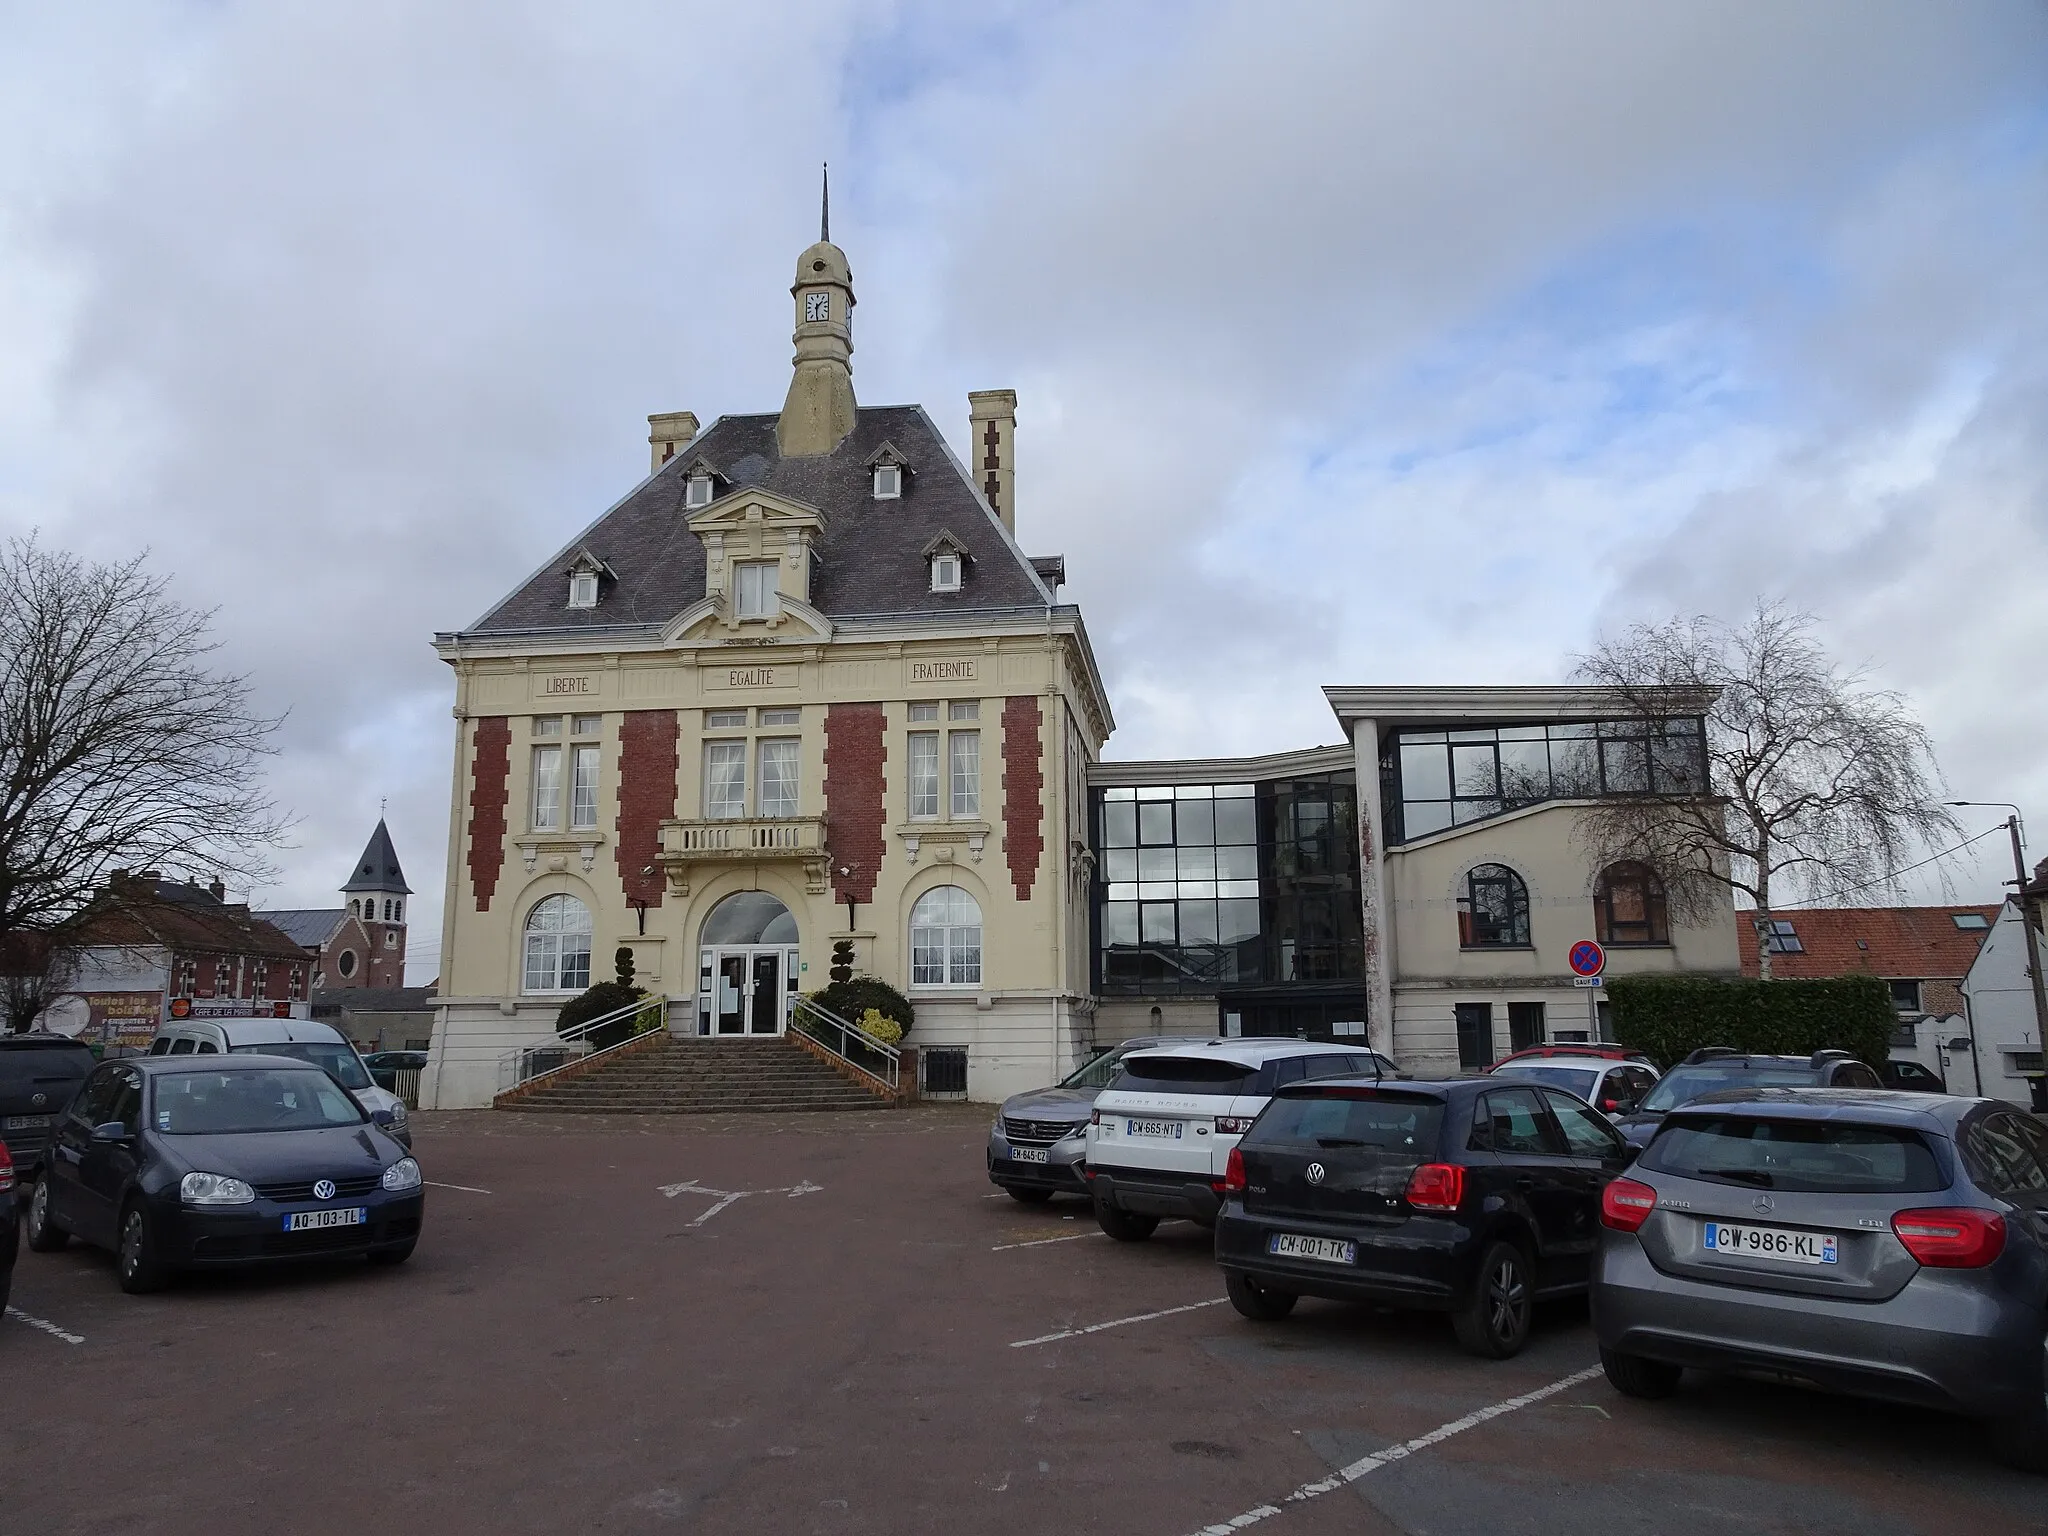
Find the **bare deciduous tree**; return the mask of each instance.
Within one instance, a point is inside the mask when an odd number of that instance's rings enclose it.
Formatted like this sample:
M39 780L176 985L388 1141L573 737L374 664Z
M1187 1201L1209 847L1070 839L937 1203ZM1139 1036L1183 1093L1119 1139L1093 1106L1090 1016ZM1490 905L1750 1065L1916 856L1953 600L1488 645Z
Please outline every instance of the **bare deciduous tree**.
M1700 700L1706 716L1708 795L1639 795L1607 799L1581 813L1577 834L1599 864L1636 859L1660 871L1674 905L1696 916L1732 889L1752 900L1761 976L1773 974L1767 924L1774 902L1790 897L1822 902L1893 881L1910 856L1938 836L1956 834L1957 824L1940 802L1941 781L1928 736L1902 696L1870 686L1865 673L1838 669L1814 636L1812 617L1761 604L1739 627L1702 617L1634 627L1579 660L1578 677L1620 692L1633 715L1654 726L1673 713L1673 697Z
M279 722L252 713L246 680L210 669L209 617L171 601L164 578L146 572L143 558L102 565L45 548L32 538L10 540L0 554L0 936L53 930L79 909L114 867L148 867L197 879L216 874L252 884L270 874L260 851L279 842L285 824L261 786L258 770Z
M75 953L60 942L56 935L39 932L17 932L0 941L0 1033L21 1033L29 1030L46 1008L71 985L78 971Z

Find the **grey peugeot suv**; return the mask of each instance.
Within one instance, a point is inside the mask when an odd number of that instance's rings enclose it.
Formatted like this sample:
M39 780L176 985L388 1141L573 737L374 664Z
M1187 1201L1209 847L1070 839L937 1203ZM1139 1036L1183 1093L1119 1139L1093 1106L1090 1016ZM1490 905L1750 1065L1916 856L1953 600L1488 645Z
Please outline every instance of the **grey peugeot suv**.
M990 1180L1022 1204L1041 1204L1060 1192L1084 1194L1089 1192L1080 1172L1092 1106L1099 1092L1115 1077L1122 1060L1129 1052L1158 1045L1199 1044L1207 1037L1134 1036L1095 1054L1056 1085L1015 1093L1002 1103L991 1130L985 1159Z
M2000 1101L1899 1092L1765 1087L1718 1092L1671 1111L1637 1162L1602 1192L1603 1238L1590 1292L1604 1372L1618 1391L1637 1398L1669 1395L1686 1367L1768 1371L1848 1394L1924 1405L1984 1419L2001 1454L2016 1466L2048 1474L2048 1127Z

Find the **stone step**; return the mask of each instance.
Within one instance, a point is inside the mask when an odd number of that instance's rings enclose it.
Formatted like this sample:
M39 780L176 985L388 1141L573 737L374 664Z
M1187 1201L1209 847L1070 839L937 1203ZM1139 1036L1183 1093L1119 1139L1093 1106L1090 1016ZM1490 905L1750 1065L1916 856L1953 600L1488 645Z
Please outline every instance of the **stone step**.
M845 1077L800 1046L780 1037L746 1039L669 1041L628 1053L566 1080L546 1083L504 1105L509 1110L550 1113L641 1114L801 1111L855 1111L890 1107L888 1100Z

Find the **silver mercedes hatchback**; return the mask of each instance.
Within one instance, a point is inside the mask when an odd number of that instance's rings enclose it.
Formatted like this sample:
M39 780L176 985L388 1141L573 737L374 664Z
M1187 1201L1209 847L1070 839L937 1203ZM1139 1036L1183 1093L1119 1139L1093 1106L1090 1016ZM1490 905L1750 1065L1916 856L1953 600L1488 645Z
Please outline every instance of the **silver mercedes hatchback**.
M1761 1371L1850 1394L1929 1406L1984 1419L2002 1456L2029 1470L2048 1472L2048 1126L2000 1101L1874 1090L1747 1088L1710 1095L1670 1113L1638 1161L1603 1191L1603 1239L1590 1294L1606 1376L1626 1396L1662 1397L1677 1389L1684 1368Z

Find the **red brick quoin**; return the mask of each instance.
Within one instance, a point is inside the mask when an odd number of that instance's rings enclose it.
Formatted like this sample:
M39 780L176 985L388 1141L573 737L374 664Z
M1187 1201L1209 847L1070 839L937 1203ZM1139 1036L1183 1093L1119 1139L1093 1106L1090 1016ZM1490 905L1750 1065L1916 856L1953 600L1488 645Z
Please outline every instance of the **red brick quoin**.
M826 713L825 798L832 887L838 901L870 902L884 851L884 765L886 758L884 710L877 704L832 704ZM842 866L851 866L851 876L841 876Z
M675 710L627 712L621 722L616 861L626 899L658 907L663 903L664 880L656 864L660 823L674 816L677 802L679 725ZM652 876L641 873L654 867Z
M1042 832L1042 714L1037 697L1015 695L1005 700L1003 719L1004 846L1018 900L1028 900L1044 848Z
M474 730L468 861L478 912L487 912L503 865L509 763L510 722L508 717L484 717L477 720Z

